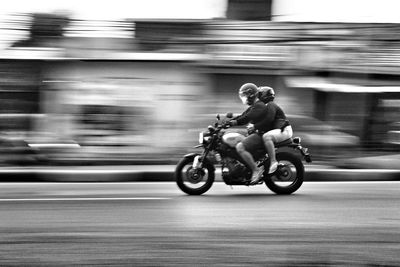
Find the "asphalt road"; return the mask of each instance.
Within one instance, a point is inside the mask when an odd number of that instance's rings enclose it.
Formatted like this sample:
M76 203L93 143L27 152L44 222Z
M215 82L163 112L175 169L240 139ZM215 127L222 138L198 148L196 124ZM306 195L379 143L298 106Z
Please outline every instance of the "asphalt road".
M357 266L400 266L400 182L305 182L298 192L289 196L276 196L264 186L231 188L217 182L210 191L202 196L185 196L172 182L154 183L0 183L0 266L65 266L69 265L114 266Z

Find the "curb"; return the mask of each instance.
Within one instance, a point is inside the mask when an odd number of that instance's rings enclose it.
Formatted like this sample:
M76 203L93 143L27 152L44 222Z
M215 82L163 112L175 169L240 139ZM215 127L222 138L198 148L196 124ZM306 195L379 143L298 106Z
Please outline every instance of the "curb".
M163 182L174 181L174 165L158 166L111 166L76 168L71 167L67 168L6 168L0 169L0 182ZM400 170L396 169L341 169L322 166L313 167L305 166L305 182L344 181L400 181ZM216 172L216 181L222 181L220 172Z
M146 182L169 181L174 181L173 171L153 171L131 170L105 169L107 170L86 169L82 170L69 170L47 169L43 170L33 169L27 169L17 170L12 169L8 170L0 170L0 182Z
M390 169L322 169L320 170L316 169L308 172L306 169L305 181L310 181L327 182L336 181L340 182L351 181L400 181L400 170Z

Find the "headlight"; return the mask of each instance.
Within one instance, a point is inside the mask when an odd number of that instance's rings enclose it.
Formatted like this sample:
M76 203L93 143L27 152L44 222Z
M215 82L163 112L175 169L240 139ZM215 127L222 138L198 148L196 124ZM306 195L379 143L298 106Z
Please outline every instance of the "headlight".
M211 140L211 136L206 136L205 137L203 132L202 132L200 132L199 135L199 143L202 144L205 142L207 143L208 142ZM206 135L210 134L208 133L206 133Z
M204 139L204 135L203 132L200 132L199 135L199 143L202 144L203 144Z

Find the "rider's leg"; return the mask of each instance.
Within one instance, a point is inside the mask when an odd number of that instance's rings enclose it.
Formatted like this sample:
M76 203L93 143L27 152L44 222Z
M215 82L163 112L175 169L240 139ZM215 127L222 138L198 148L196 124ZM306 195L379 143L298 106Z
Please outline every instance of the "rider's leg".
M261 137L257 134L252 134L244 139L244 140L236 145L236 149L239 154L242 158L252 170L252 174L251 183L257 183L262 175L264 171L264 168L258 168L254 161L254 159L252 155L249 151L251 151L263 145Z
M268 132L263 135L263 139L265 147L266 147L267 153L270 158L271 163L269 173L273 173L276 169L278 165L277 160L276 162L275 148L274 144L277 143L281 142L292 137L293 133L292 127L289 125L282 131L279 129L275 129Z
M236 149L239 154L242 158L247 164L251 169L253 173L257 170L257 167L251 154L247 151L246 150L242 142L241 142L236 145Z

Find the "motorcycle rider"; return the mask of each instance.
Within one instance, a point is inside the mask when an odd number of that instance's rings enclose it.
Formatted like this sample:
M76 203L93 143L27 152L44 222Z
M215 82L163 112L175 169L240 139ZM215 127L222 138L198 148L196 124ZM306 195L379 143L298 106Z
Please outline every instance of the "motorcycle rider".
M270 159L270 166L269 173L275 172L278 166L275 153L275 148L274 144L281 142L290 138L293 136L293 132L292 128L283 111L274 101L275 95L273 88L266 86L259 88L259 99L265 103L268 111L266 120L269 125L269 130L265 132L261 132L265 147L268 155Z
M249 106L242 114L232 119L229 123L231 126L242 125L252 123L255 129L263 133L269 131L269 123L266 119L268 116L268 110L267 105L258 98L259 93L258 88L254 83L244 83L239 90L239 96L242 101L242 103ZM236 150L252 171L252 175L250 183L253 184L258 183L264 171L264 167L258 167L255 162L251 152L252 151L263 145L262 136L258 132L254 132L245 138L235 146Z

